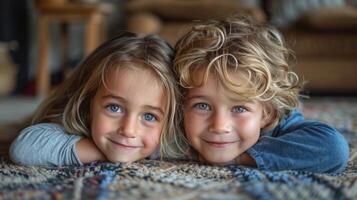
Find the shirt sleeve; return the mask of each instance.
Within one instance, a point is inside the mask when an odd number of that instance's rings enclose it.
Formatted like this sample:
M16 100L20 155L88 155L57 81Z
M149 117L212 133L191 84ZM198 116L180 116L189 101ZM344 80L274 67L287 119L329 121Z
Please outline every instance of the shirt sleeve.
M82 165L77 154L75 146L76 142L82 138L80 135L67 134L64 128L59 125L55 124L46 123L42 123L31 126L21 131L20 133L10 146L9 154L12 161L19 164L26 165L54 166L71 165Z
M349 148L345 139L337 130L330 126L321 122L303 119L300 112L296 112L285 120L270 134L262 135L258 142L254 146L247 150L247 152L256 162L259 169L276 171L279 170L305 170L320 173L329 173L333 174L341 172L346 167L349 156Z

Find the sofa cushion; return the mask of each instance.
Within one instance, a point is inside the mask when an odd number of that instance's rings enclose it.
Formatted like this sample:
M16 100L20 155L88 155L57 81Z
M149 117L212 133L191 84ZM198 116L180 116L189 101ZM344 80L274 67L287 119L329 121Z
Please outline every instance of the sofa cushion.
M346 6L324 7L318 8L308 12L299 20L298 24L314 29L327 30L348 30L353 29L357 30L357 7L353 6L345 5Z
M269 13L269 17L272 24L278 27L283 28L289 27L295 24L297 20L307 12L319 7L328 6L336 6L345 5L345 0L270 0L266 2L266 8Z
M322 58L327 57L354 58L357 62L357 31L306 31L306 29L298 28L288 29L282 30L289 47L294 50L296 54L298 59L304 57L315 57Z
M189 21L202 19L213 18L222 18L228 15L239 13L243 13L254 16L259 20L265 20L265 16L263 12L260 8L256 7L250 7L244 6L237 1L227 0L219 0L221 1L213 0L132 0L127 2L126 7L126 11L131 12L150 12L159 16L165 20L189 20Z
M161 20L157 16L147 12L139 12L137 13L132 15L127 19L126 24L128 30L133 32L140 33L158 33L162 28L162 24Z

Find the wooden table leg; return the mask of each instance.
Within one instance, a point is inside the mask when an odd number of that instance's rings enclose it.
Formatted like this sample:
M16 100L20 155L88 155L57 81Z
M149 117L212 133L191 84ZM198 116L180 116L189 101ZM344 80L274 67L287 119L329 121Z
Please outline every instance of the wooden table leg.
M109 12L104 11L104 7L100 8L96 6L83 5L68 3L58 7L52 6L47 6L39 7L39 23L38 27L39 43L39 54L36 78L36 92L38 97L45 97L50 93L51 85L49 63L49 54L50 36L49 25L53 22L58 22L61 24L66 24L77 21L84 21L85 25L85 41L84 56L88 56L94 49L98 47L103 40L106 32L105 19L105 14ZM63 48L62 55L62 59L64 66L68 64L67 62L69 57L67 52L68 48L68 32L66 25L61 26L63 30L61 36Z
M62 79L64 79L68 74L70 70L69 66L70 62L69 49L69 24L65 22L61 22L63 23L60 23L61 33L61 37L62 54L61 71L63 76Z
M103 26L104 24L103 16L100 14L94 14L89 17L89 20L87 20L85 26L85 55L87 55L91 53L95 48L99 46L103 39L103 34L104 30L102 29L106 28Z
M36 95L40 97L42 96L46 96L48 94L50 86L50 76L48 63L49 47L48 45L49 41L49 19L44 16L40 16L39 19L39 30L38 28L39 34L39 61L37 69L36 80Z

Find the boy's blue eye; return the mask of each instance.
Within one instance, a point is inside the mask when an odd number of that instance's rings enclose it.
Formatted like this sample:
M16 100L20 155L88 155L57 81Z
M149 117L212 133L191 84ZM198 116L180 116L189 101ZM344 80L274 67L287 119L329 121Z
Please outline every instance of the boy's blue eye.
M157 121L157 119L154 115L149 113L145 113L144 116L144 120L151 122Z
M195 103L193 107L198 109L201 110L210 110L210 106L206 103L196 103L196 105Z
M233 108L233 112L240 113L246 112L247 110L247 109L241 106L236 106Z
M107 106L107 109L111 112L118 113L119 112L123 112L123 108L121 106L113 104L111 104Z

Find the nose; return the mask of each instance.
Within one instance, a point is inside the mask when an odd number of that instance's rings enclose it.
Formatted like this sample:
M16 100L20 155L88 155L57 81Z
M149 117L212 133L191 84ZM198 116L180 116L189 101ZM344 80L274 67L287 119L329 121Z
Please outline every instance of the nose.
M136 136L137 121L135 117L133 116L126 116L122 121L121 125L118 131L119 131L119 134L125 137L131 138L135 138Z
M229 133L231 130L231 120L228 113L220 111L217 111L212 114L210 121L211 119L209 130L211 132L220 134L221 133Z

